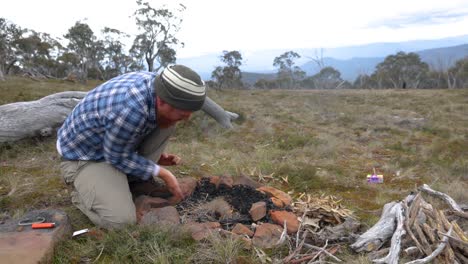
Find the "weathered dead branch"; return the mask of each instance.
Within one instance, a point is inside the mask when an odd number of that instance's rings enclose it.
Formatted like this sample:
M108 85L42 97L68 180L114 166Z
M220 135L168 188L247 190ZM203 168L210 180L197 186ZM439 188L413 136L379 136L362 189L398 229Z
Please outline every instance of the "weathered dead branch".
M365 251L368 252L373 251L378 249L391 237L394 232L395 228L395 221L398 208L396 202L392 202L384 205L382 216L376 224L358 238L356 242L351 245L351 248L357 252L361 252Z
M444 193L431 189L427 184L423 184L419 189L420 190L431 195L441 199L447 203L453 210L459 212L463 212L463 211L459 205L448 195Z
M448 241L448 237L444 237L439 245L431 254L424 258L408 262L405 264L421 264L428 263L433 260L443 251L446 246ZM450 228L447 234L448 235L450 235L452 231L452 228Z
M391 241L391 245L389 254L385 257L380 259L374 260L374 262L379 263L398 263L399 256L401 248L402 238L406 233L405 229L404 228L404 223L403 208L400 202L395 207L397 221L397 225L396 230L393 235Z

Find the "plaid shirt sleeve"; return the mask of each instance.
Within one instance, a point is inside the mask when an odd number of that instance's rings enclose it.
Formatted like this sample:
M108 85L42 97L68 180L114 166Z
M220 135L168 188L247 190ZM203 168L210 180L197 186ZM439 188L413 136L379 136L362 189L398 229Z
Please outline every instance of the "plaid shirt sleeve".
M121 171L128 175L136 176L144 180L147 180L159 171L159 166L136 153L134 148L138 139L138 136L142 130L146 121L146 116L140 108L131 106L125 108L117 113L113 112L109 113L106 120L104 140L103 144L104 148L104 156L105 160Z

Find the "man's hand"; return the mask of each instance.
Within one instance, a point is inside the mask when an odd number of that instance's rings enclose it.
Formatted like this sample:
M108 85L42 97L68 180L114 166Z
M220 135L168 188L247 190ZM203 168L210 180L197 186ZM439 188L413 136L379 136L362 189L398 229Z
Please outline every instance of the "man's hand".
M172 194L173 195L169 200L171 204L175 204L181 201L184 197L184 196L178 182L176 178L170 171L166 169L161 167L159 172L159 176L165 183L168 189Z
M181 161L181 159L179 156L172 154L163 153L160 157L159 161L158 162L159 165L166 166L179 165Z

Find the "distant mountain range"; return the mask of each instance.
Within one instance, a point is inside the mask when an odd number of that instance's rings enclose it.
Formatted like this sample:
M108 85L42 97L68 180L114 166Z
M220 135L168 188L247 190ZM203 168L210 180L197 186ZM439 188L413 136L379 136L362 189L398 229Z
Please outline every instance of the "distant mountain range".
M391 55L389 54L384 57L371 57L367 58L361 57L342 60L327 57L323 60L325 66L330 66L340 71L342 78L349 81L354 81L359 74L366 74L370 75L374 71L376 66L381 62L383 62L386 56ZM428 63L431 68L437 70L446 69L454 64L458 60L468 56L468 44L458 45L459 46L430 49L419 51L411 51L418 54L424 62ZM319 70L319 68L315 62L311 61L299 66L309 75L315 75Z
M422 60L429 64L432 68L439 69L446 68L451 66L458 60L468 56L468 35L432 40L424 40L390 43L377 43L355 46L344 47L325 49L300 49L292 50L301 55L301 59L297 60L296 64L302 68L308 75L312 75L318 72L317 64L312 59L323 56L324 65L333 67L340 71L343 79L352 81L360 74L369 74L373 72L376 65L384 60L386 56L402 51L407 52L415 52L420 55ZM265 78L269 79L277 70L273 66L274 58L289 50L285 49L283 50L265 50L250 52L240 51L243 56L243 65L240 69L244 72L245 81L251 84L260 78ZM205 80L211 79L211 73L215 67L223 64L220 60L221 54L208 54L203 56L178 59L178 63L184 64L197 70Z

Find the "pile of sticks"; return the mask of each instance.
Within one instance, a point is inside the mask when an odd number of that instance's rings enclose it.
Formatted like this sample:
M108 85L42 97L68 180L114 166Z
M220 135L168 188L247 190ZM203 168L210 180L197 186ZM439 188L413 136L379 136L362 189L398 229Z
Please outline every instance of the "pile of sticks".
M297 233L289 236L286 233L286 222L285 224L284 231L278 244L286 242L289 246L289 255L278 262L295 264L300 263L343 263L343 261L334 255L342 248L344 243L338 243L338 239L348 235L349 232L357 231L359 224L354 218L351 211L343 207L338 199L333 196L322 196L318 197L307 194L302 194L294 203L293 208L294 212L299 216L300 221L300 225Z
M468 221L468 215L451 197L444 193L433 190L425 184L419 188L417 193L409 195L402 202L392 202L385 205L380 220L371 228L357 239L350 247L357 252L370 252L369 257L376 263L399 263L400 256L410 264L430 263L434 261L438 263L468 263L468 240L467 235L458 224L464 221ZM446 203L451 209L444 211L436 208L422 197L424 193L440 199ZM390 239L390 247L387 246Z
M297 200L294 204L293 209L297 215L303 215L303 224L308 225L315 227L316 231L321 229L326 226L334 226L343 223L345 219L352 217L352 211L346 208L341 204L341 200L339 200L335 197L330 195L322 195L319 197L315 197L309 194L302 194Z

